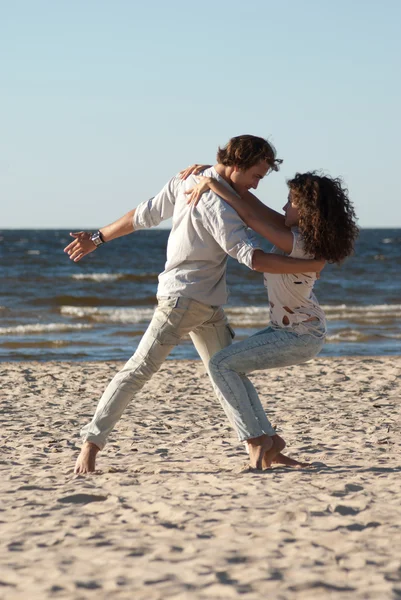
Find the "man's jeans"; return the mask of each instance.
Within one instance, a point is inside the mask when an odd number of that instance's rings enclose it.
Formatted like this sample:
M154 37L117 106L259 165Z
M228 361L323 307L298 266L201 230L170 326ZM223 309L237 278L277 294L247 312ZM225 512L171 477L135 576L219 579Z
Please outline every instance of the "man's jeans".
M222 404L227 416L235 430L241 442L265 434L272 436L275 432L267 417L255 388L245 375L258 370L284 367L305 362L311 359L319 353L324 343L324 328L319 332L315 325L313 334L300 334L289 328L279 328L268 327L245 340L234 344L214 355L209 364L209 374L215 387L220 391L219 399L223 398Z
M133 356L116 375L106 389L99 403L92 421L82 429L81 436L84 441L94 442L101 450L106 442L107 437L121 416L127 405L144 385L157 372L168 355L179 342L182 337L189 334L207 370L210 358L220 350L231 344L234 334L221 307L209 306L185 297L158 297L158 304L150 324ZM215 390L222 404L224 404L219 392Z

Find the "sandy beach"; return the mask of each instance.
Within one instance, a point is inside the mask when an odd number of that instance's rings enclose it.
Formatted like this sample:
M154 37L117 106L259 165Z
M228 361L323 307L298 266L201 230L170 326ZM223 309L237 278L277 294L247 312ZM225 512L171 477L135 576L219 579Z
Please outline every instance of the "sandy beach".
M92 415L100 395L121 363L1 363L1 494L0 517L1 551L0 597L9 600L16 598L123 599L278 599L370 599L401 598L401 418L401 357L319 358L305 365L252 375L271 420L287 442L287 454L311 462L311 467L301 471L280 467L261 473L248 470L245 448L236 440L200 362L169 361L130 405L98 459L98 471L88 476L74 476L73 468L80 446L79 429Z

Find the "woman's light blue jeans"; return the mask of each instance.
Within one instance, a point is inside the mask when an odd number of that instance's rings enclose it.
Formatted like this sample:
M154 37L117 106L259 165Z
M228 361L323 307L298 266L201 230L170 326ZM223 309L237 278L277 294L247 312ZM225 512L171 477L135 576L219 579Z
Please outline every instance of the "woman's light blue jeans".
M318 336L307 333L299 334L289 328L275 328L270 326L243 341L234 344L216 353L209 362L209 372L213 383L220 393L218 397L229 420L236 432L240 441L244 441L265 434L271 436L276 433L266 415L256 390L246 375L254 371L267 369L284 367L305 362L316 356L320 351L324 343L324 334Z

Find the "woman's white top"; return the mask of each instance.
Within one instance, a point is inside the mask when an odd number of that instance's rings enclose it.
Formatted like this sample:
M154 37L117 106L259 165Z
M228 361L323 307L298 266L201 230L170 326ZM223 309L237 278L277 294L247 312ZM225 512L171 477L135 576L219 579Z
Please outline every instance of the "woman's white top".
M270 318L272 326L283 328L291 328L300 333L315 333L320 336L326 334L326 323L325 316L313 292L313 287L317 278L315 273L281 274L264 273L264 282L267 289L270 306ZM291 252L288 256L295 258L311 259L313 256L306 254L304 248L302 238L297 227L293 227L291 231L293 235L293 247ZM285 252L274 246L270 253L287 255Z

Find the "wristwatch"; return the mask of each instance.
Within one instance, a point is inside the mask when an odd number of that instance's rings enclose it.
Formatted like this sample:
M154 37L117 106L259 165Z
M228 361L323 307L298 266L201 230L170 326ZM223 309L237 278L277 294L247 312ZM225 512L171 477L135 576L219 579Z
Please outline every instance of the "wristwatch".
M97 247L105 243L101 232L100 231L96 231L98 232L93 233L90 238L91 240L95 245Z

